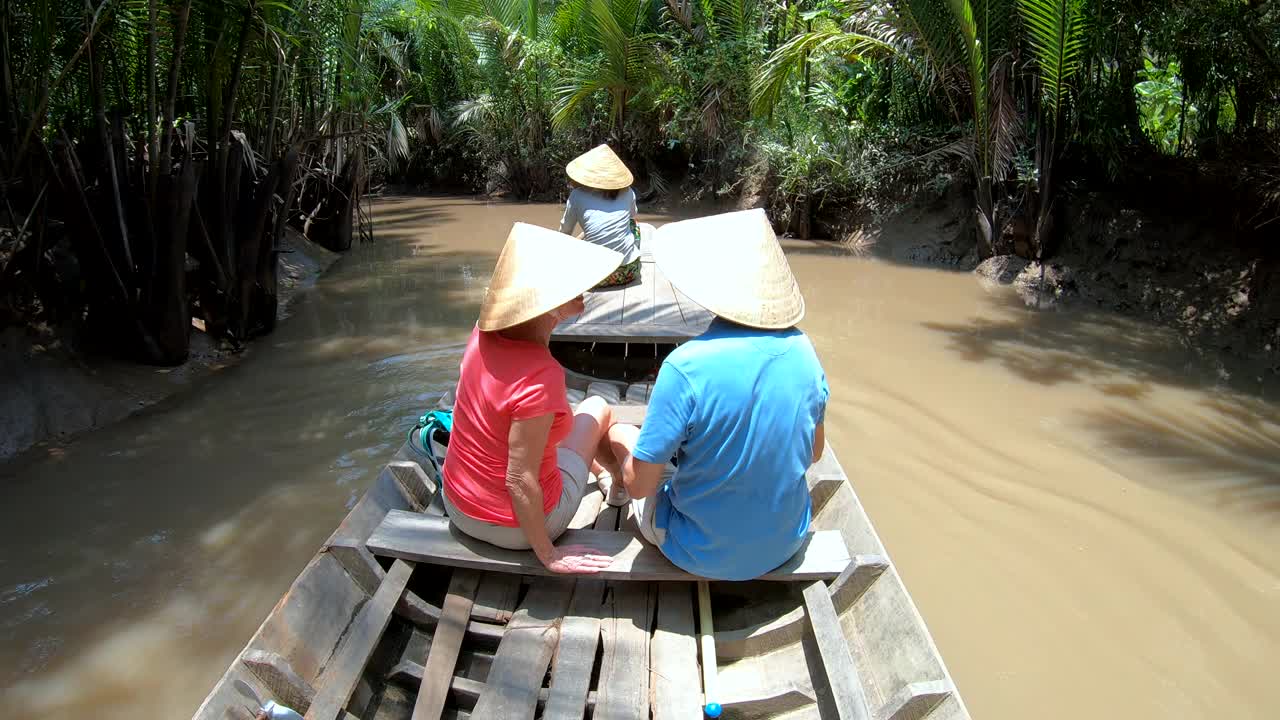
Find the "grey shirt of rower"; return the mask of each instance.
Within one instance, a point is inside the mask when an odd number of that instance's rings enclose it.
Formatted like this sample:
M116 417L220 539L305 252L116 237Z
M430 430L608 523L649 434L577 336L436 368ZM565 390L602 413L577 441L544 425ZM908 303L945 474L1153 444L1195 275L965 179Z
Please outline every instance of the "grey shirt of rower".
M582 188L576 188L569 194L559 232L572 235L576 225L581 224L584 231L584 239L620 253L624 256L622 264L627 264L639 258L640 253L630 222L637 213L636 200L633 188L623 190L612 200L597 192Z

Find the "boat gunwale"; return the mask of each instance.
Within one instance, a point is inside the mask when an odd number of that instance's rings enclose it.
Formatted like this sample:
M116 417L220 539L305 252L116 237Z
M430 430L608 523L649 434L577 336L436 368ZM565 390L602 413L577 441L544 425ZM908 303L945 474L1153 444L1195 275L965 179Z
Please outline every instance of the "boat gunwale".
M244 662L246 655L257 650L276 651L263 643L272 626L292 604L304 605L309 599L299 591L311 575L318 573L328 551L335 544L354 541L362 546L378 523L392 509L411 509L414 503L393 477L388 464L307 563L227 668L193 715L193 720L222 720L232 705L222 698L237 697L249 701L243 692L226 693L239 682L247 682L264 700L271 698L273 690L260 680ZM946 687L959 710L948 717L969 718L969 714L924 619L886 551L884 545L829 444L829 474L840 477L821 505L815 501L814 526L826 525L828 506L854 504L859 512L853 516L845 515L833 530L856 524L882 552L869 556L850 548L851 557L882 560L884 565L872 582L897 584L905 610L906 631L919 636L942 677L924 678L886 694L896 697L910 691L911 686ZM804 622L802 611L777 617L755 626L716 631L717 646L730 650L723 656L717 651L717 658L728 662L722 671L732 673L738 665L767 666L780 654L793 656L802 644L795 636ZM595 383L612 385L623 398L630 383L595 378L566 370L566 386L583 393ZM848 646L852 653L859 639L848 632L846 616L870 588L865 588L849 597L833 596ZM769 700L742 698L739 704L732 696L724 699L725 708L771 707ZM809 688L803 695L818 702L807 677L791 682L789 693ZM395 453L391 462L405 460L416 462L414 448L407 442ZM349 580L365 595L369 594L339 561ZM372 508L378 517L362 523L358 517ZM881 707L871 715L878 720L882 720L881 712L894 712L891 707ZM451 570L438 566L431 571L445 577ZM330 656L337 648L336 644L325 653ZM780 712L794 713L795 707ZM774 716L766 711L761 717Z

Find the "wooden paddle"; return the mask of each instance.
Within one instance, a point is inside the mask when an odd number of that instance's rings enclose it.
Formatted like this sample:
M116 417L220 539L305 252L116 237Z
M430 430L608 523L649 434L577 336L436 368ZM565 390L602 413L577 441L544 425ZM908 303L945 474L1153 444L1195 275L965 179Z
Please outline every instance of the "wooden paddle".
M721 705L716 699L716 681L717 671L714 641L714 633L710 602L708 581L699 580L697 584L700 621L699 626L704 692L704 713L711 718L718 718L722 711Z

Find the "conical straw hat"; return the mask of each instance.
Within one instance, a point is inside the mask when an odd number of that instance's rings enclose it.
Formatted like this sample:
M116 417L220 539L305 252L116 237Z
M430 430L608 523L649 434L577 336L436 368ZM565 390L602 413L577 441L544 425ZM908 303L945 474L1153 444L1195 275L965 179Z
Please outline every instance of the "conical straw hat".
M478 325L481 330L492 331L508 328L530 320L552 310L582 294L617 269L624 257L619 253L543 227L517 222L513 226L498 260L482 304Z
M602 190L620 190L631 186L634 180L633 175L622 161L607 144L602 144L572 160L566 167L567 175L579 185Z
M764 210L754 209L722 214L667 224L656 231L652 250L655 261L673 285L692 300L716 315L739 324L762 329L781 329L793 326L803 318L806 304Z

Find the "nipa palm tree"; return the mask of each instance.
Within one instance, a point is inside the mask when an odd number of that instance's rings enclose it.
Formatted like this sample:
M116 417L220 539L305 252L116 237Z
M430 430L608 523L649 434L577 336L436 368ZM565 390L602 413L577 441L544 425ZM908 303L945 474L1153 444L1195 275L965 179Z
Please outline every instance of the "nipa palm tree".
M601 55L601 62L596 66L581 69L557 89L559 100L552 120L554 127L563 127L578 114L590 98L601 92L607 93L609 103L609 116L614 128L623 128L629 104L646 87L653 77L656 67L655 60L658 37L651 30L655 22L658 6L654 0L572 0L564 6L565 18L571 19L576 17L580 27L585 27L593 49Z
M788 81L807 63L832 56L849 58L894 56L905 61L921 82L942 96L958 122L969 127L963 139L942 149L964 156L976 182L974 225L980 252L985 257L994 253L1001 226L996 215L995 187L1008 177L1027 124L1015 98L1016 80L1024 69L1015 62L1024 45L1035 65L1033 79L1041 89L1040 97L1030 99L1029 105L1038 108L1032 123L1037 131L1037 196L1040 200L1034 237L1040 248L1051 204L1049 179L1074 79L1086 44L1083 0L903 0L893 3L853 0L842 25L828 19L787 41L770 55L753 85L753 105L758 112L767 112L777 104Z

